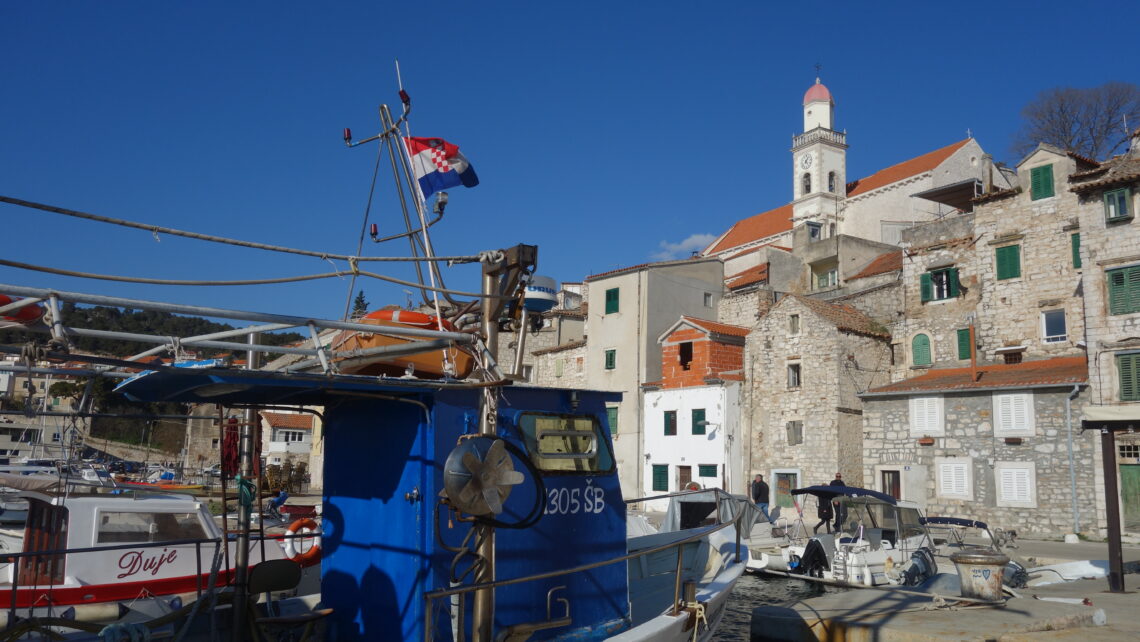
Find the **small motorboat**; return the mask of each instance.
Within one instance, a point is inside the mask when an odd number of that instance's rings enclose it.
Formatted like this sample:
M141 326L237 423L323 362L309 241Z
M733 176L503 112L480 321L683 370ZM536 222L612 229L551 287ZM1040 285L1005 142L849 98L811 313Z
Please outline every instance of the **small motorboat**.
M849 486L832 486L828 485L794 489L791 495L812 495L819 501L836 502L843 516L840 532L815 534L809 538L794 539L779 548L778 554L763 553L758 562L750 565L750 570L809 576L843 585L862 586L898 585L917 586L938 573L932 538L922 522L918 506L876 491Z

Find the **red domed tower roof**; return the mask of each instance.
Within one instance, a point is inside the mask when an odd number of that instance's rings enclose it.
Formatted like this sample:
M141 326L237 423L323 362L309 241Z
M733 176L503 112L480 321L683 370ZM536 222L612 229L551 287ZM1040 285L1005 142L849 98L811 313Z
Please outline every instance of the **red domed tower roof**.
M816 83L804 94L803 104L806 105L811 102L819 101L834 102L829 90L821 82L817 76Z

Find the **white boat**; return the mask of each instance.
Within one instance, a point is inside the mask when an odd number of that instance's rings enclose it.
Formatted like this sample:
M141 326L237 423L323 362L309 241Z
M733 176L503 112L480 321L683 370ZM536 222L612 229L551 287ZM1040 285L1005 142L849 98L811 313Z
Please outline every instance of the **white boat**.
M69 609L75 620L113 622L126 613L125 605L150 600L189 602L211 586L224 586L232 582L236 549L233 542L228 543L202 501L183 495L55 494L23 490L19 495L29 502L29 516L21 537L10 531L0 539L11 554L0 568L0 603L10 624L20 618L50 615ZM282 542L272 541L250 546L250 565L265 559L284 558Z
M815 534L809 537L800 530L798 539L791 537L775 551L760 551L750 569L756 571L771 571L808 576L840 584L858 586L919 585L938 573L933 541L922 520L918 506L875 491L848 486L814 486L792 490L792 495L812 495L819 501L836 502L843 514L840 532Z

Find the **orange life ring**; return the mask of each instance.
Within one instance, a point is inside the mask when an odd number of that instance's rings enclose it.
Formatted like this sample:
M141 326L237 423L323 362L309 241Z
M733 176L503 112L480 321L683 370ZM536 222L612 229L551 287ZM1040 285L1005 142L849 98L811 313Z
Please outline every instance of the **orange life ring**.
M312 544L307 550L301 551L297 543L300 538L289 537L284 539L283 546L285 556L303 567L309 567L319 562L321 557L319 536L314 536L312 540ZM319 526L313 519L303 518L295 521L287 528L286 533L292 535L319 532Z
M419 326L431 329L442 329L446 331L453 331L454 329L451 323L445 319L439 319L434 316L418 312L405 310L378 310L365 315L364 319L371 319L389 321L406 325Z
M689 481L685 486L685 490L692 491L696 491L702 489L701 485L697 482L693 481Z
M26 325L36 322L44 315L45 311L43 307L37 304L30 304L0 316L0 320L10 322ZM14 298L0 293L0 308L16 302L22 299L18 297Z

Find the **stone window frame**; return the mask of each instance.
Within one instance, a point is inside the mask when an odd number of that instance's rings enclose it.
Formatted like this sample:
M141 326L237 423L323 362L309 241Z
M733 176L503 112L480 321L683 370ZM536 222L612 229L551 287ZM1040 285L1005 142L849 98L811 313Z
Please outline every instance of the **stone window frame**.
M791 361L786 364L787 382L787 390L799 390L802 386L803 381L802 362L798 361Z
M994 482L996 507L1024 508L1038 508L1036 473L1036 463L1031 461L999 461L994 463ZM1013 474L1008 475L1004 473L1012 473L1018 471L1024 472L1024 499L1015 497L1011 499L1006 493L1006 479L1015 484L1017 481Z
M1140 400L1140 353L1132 351L1130 352L1121 352L1114 354L1114 358L1118 383L1116 389L1120 401L1135 401Z
M994 253L994 272L996 280L1006 280L1017 279L1022 276L1021 263L1021 245L1017 243L996 247Z
M713 308L713 294L710 292L703 292L703 306L706 308Z
M786 422L785 431L786 440L789 446L801 445L804 443L803 428L803 420L792 420Z
M799 336L801 329L801 314L790 314L788 317L788 334L791 336Z
M943 395L915 395L908 398L908 423L911 436L919 438L924 437L939 437L945 435L945 414L944 409L945 403ZM933 413L932 422L916 421Z
M992 394L993 428L995 437L1014 436L1034 436L1036 433L1034 395L1032 391L1020 391L1001 393L996 392ZM1026 415L1022 423L1015 420L1019 405ZM1003 405L1007 407L1010 414L1010 425L1003 421Z
M1105 270L1105 284L1109 316L1129 314L1140 312L1140 264L1132 264Z
M1053 309L1042 310L1040 314L1041 323L1040 328L1042 338L1042 342L1048 344L1065 342L1068 338L1068 321L1065 308L1051 308ZM1049 335L1047 331L1048 326L1047 319L1047 315L1060 312L1065 332L1060 335Z
M1112 223L1129 221L1133 218L1132 197L1130 186L1105 191L1102 198L1104 205L1104 214L1106 223ZM1119 211L1123 208L1123 212Z
M969 500L974 501L973 459L969 457L935 457L935 496L940 498ZM954 471L956 478L958 472L962 472L960 488L957 479L946 480L947 471ZM951 485L948 491L945 487L947 480Z

